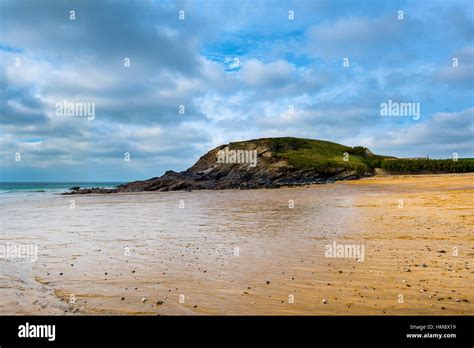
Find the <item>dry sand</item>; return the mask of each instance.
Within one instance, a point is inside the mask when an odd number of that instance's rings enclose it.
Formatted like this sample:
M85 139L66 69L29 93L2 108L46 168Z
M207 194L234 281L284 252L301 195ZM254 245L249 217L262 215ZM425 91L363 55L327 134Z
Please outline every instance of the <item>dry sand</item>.
M474 236L474 174L383 177L307 187L243 191L239 190L70 196L55 196L39 199L21 199L0 202L3 215L0 243L36 243L39 247L38 262L15 259L0 260L0 314L112 314L167 315L192 314L282 315L299 314L303 315L474 314L473 284ZM325 258L325 246L334 243L364 245L364 260L360 263L353 258ZM70 199L75 199L75 208L70 208ZM294 201L294 208L289 208L289 200Z

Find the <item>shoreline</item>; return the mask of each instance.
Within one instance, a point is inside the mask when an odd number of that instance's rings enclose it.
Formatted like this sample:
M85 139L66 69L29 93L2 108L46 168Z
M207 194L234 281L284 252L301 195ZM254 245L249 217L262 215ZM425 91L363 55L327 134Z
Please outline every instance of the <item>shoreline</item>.
M317 185L282 188L278 190L228 190L168 191L165 196L150 192L126 192L116 195L75 195L75 209L69 209L69 196L53 195L46 199L1 207L8 212L4 220L8 241L35 241L41 246L38 262L2 260L5 266L0 273L0 293L5 300L0 306L0 314L137 315L400 315L474 315L474 301L469 287L474 281L474 238L470 232L474 229L474 202L468 201L474 192L474 174L457 174L379 177L337 182L333 185ZM363 263L351 258L325 258L325 246L334 243L364 245L365 255ZM180 198L185 200L185 209L178 208ZM454 247L458 248L458 256L451 255ZM294 208L288 208L289 200L294 200ZM398 207L399 199L403 200L403 208ZM399 303L399 295L403 295L403 303ZM69 302L73 294L76 303ZM129 256L123 253L129 248Z
M69 192L53 193L56 195L100 195L131 194L148 193L152 194L159 193L188 192L209 192L242 191L274 190L298 188L308 188L346 182L380 179L413 178L442 177L472 176L474 173L437 173L435 174L378 174L371 176L366 176L354 179L346 179L333 181L331 180L325 182L306 184L291 184L272 187L241 188L204 189L182 190L172 190L162 191L158 190L154 191L123 191L103 193L99 192L81 193ZM110 190L110 188L91 188L94 189L99 189Z

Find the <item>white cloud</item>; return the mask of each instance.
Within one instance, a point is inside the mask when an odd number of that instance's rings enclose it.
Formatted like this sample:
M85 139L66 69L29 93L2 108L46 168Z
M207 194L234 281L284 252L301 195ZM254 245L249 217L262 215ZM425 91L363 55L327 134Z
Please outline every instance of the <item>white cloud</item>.
M341 18L335 21L329 21L313 26L308 30L309 42L307 49L310 52L324 58L339 58L348 57L352 58L355 55L376 53L368 51L370 46L392 41L400 32L404 23L399 21L394 17L373 18L363 17L351 17Z
M391 154L403 156L412 155L425 155L450 157L452 152L458 152L460 157L474 157L474 107L457 112L451 112L437 113L413 125L401 128L394 129L383 134L374 135L367 141L367 145L372 148L383 154Z
M282 60L278 60L273 62L265 63L255 59L249 59L243 63L242 72L243 79L247 84L251 86L275 88L280 87L291 82L296 77L296 73L294 67L286 61Z

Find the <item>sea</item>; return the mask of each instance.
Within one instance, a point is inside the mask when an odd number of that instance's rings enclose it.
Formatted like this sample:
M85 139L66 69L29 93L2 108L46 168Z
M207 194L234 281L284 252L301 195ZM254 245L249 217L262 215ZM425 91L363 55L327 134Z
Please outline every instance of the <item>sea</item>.
M68 192L72 187L91 188L99 187L102 188L113 188L123 183L121 182L0 182L0 194L3 195L7 194L9 195L16 194L14 195L23 194L21 195L58 194Z

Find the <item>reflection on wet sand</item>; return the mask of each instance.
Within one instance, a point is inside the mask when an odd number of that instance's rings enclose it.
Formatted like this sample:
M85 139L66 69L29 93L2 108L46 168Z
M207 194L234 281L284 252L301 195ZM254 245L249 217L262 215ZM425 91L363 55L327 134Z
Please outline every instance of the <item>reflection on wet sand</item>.
M35 243L39 245L38 261L34 263L23 260L0 260L0 314L135 314L158 315L194 314L247 314L268 315L302 314L306 315L363 314L474 314L472 294L468 289L474 278L471 266L474 254L473 175L440 175L411 177L379 178L307 187L244 191L236 190L74 196L75 208L70 208L70 197L56 195L34 200L13 198L0 202L3 213L0 242ZM363 245L365 254L362 262L352 258L325 258L325 246L334 244Z

